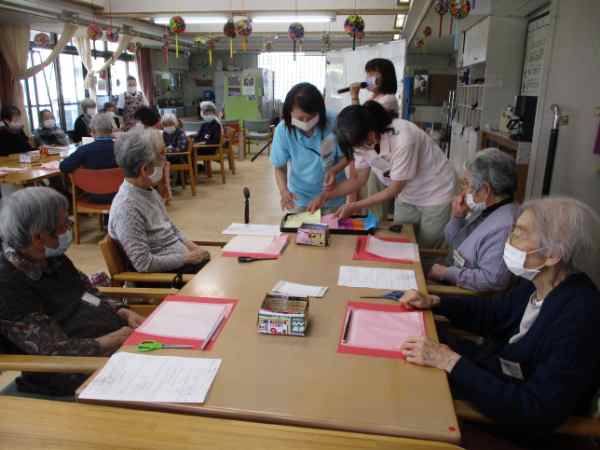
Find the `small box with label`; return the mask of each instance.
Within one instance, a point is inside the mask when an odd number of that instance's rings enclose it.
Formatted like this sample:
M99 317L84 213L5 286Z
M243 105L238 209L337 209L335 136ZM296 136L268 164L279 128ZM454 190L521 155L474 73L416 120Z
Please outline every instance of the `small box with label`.
M259 333L277 335L305 336L305 333L308 326L308 312L309 304L308 297L294 297L270 293L266 295L259 311L257 324Z
M324 247L329 244L329 229L328 225L322 224L316 224L304 223L297 229L296 244Z
M30 151L25 153L21 153L19 156L19 162L22 163L30 164L35 163L39 163L41 160L41 156L40 151Z

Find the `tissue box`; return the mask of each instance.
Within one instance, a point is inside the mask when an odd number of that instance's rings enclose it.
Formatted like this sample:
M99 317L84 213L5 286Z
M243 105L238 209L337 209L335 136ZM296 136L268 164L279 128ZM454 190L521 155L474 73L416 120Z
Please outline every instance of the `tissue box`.
M22 163L26 163L30 164L33 163L37 163L41 161L41 156L40 151L29 151L31 152L21 153L19 156L19 162Z
M312 224L304 223L297 229L296 244L305 245L309 245L323 247L327 246L329 243L329 227L324 224Z
M274 294L271 293L266 295L259 311L257 324L259 333L265 334L278 335L304 336L308 325L308 313L309 303L307 297L292 297Z

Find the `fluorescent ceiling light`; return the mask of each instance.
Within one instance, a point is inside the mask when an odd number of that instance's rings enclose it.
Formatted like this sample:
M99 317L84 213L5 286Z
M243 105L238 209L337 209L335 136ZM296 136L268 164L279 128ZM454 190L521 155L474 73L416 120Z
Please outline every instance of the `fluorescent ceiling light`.
M400 34L394 34L393 39L394 40L399 40L400 38Z
M229 18L224 17L212 16L183 16L184 21L189 25L200 24L225 24ZM153 18L154 24L163 25L168 25L171 17L163 16L158 16Z
M327 23L332 22L335 20L333 16L315 15L301 15L297 16L293 15L289 16L276 16L266 15L260 16L261 15L252 17L252 22L256 24L290 23L294 22L307 23Z
M406 14L398 14L396 15L395 24L395 28L398 29L402 29L404 26L406 18Z

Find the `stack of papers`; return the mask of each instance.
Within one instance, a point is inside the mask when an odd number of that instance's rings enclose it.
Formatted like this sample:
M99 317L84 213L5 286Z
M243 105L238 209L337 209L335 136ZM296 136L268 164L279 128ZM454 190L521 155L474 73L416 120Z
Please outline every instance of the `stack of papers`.
M272 290L273 293L295 297L316 297L320 298L324 296L329 288L326 287L299 284L286 281L279 281Z
M418 247L415 243L396 242L379 239L370 235L367 240L365 251L373 255L388 259L392 259L416 261L419 259Z
M290 214L286 219L284 224L284 228L299 228L303 223L316 224L321 223L321 210L319 210L314 213L304 212L296 214Z
M357 287L361 287L390 290L400 290L417 289L417 282L414 270L389 269L385 268L353 267L354 266L340 266L338 282L339 286Z
M124 352L119 352L111 357L107 363L80 394L79 399L133 402L165 402L188 403L203 403L218 371L221 363L221 359L209 359L148 355L142 355Z
M280 236L281 234L280 230L278 225L249 224L233 223L228 227L222 231L222 234L229 235L263 236Z
M288 240L288 235L281 235L276 237L272 236L254 236L238 235L233 238L227 243L223 249L223 255L233 257L246 256L256 258L276 258L280 255Z

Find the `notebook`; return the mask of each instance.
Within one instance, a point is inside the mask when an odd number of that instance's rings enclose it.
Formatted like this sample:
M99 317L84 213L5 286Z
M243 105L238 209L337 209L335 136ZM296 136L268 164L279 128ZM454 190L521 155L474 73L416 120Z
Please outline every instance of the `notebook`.
M357 238L356 248L353 256L353 260L379 261L400 263L407 264L413 263L419 261L418 246L407 239L403 238L378 238L371 236L362 236Z
M233 237L223 248L223 256L230 257L240 257L240 256L264 259L278 258L287 244L288 240L288 235L281 235L277 237L269 236L246 236L241 235Z

